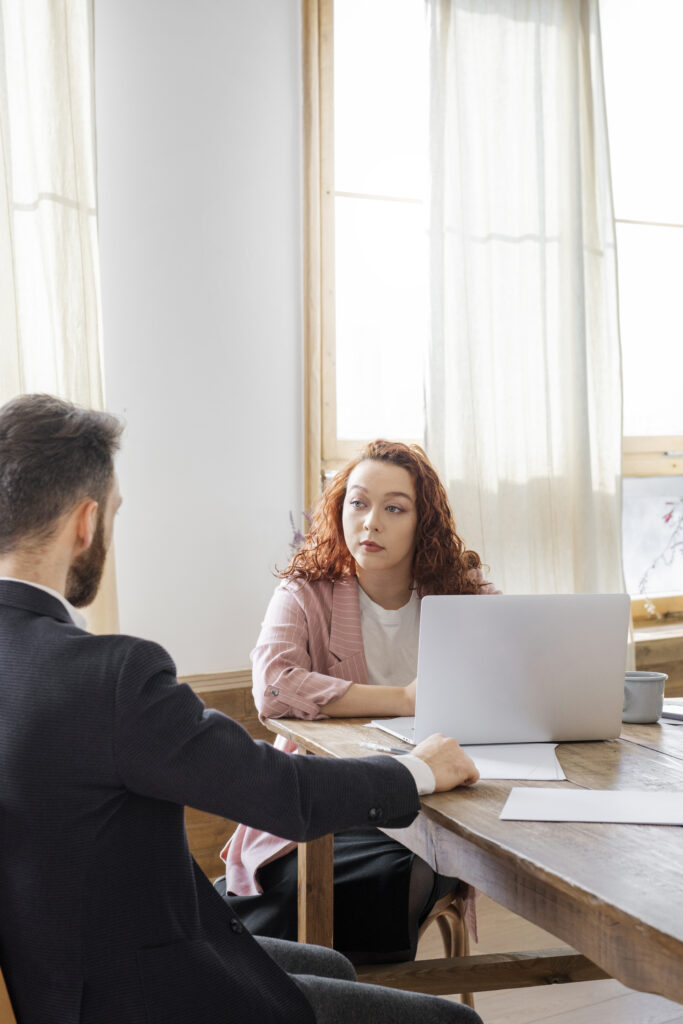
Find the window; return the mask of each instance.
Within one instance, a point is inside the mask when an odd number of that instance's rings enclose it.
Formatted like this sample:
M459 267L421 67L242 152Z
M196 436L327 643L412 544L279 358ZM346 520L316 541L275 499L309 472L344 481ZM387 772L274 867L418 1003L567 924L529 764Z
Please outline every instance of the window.
M307 182L318 189L319 215L313 238L319 261L319 278L313 280L321 308L309 336L309 379L314 382L309 422L320 419L309 453L309 502L317 495L321 470L332 470L378 433L420 441L423 434L423 364L428 326L426 231L429 101L427 28L423 0L326 0L304 0L308 81L315 80L317 105L309 114L309 157L317 138L317 163ZM683 4L675 0L600 0L604 67L617 236L624 393L624 566L629 592L642 596L635 614L669 614L683 608L683 593L683 320L683 190L683 137L678 130L677 98L683 94L683 70L677 50L683 31Z
M332 181L335 232L334 261L336 379L329 381L325 404L331 412L326 445L328 458L342 453L346 441L358 442L379 436L420 439L423 434L422 384L425 341L428 328L427 239L425 212L428 170L428 71L424 4L411 0L343 0L334 6L334 163Z
M683 90L683 73L677 43L683 31L683 6L676 0L600 0L603 52L619 270L620 323L623 358L624 416L624 478L623 531L625 576L629 593L641 596L633 611L636 616L680 614L683 602L670 598L683 592L683 360L683 200L680 184L683 173L683 139L677 128L678 100Z
M320 238L310 238L313 260L320 259L319 318L309 325L308 348L320 345L321 361L318 375L313 352L309 356L309 380L319 384L320 424L318 457L323 471L333 470L357 452L363 442L379 436L421 441L423 434L423 391L425 347L428 325L427 238L425 216L428 164L428 61L425 7L419 0L336 0L306 0L304 7L305 81L318 76L319 123L312 109L306 148L312 163L311 143L318 128L319 164L305 183L309 202L319 174ZM309 493L316 485L314 459L309 458ZM309 422L317 412L311 408Z

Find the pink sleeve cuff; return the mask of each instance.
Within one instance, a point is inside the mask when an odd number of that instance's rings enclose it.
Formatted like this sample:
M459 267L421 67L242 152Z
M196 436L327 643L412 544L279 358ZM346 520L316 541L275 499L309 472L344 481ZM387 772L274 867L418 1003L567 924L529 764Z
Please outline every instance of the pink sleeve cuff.
M310 720L327 717L324 710L325 705L343 696L351 684L349 680L339 679L317 673L305 673L297 688L280 679L267 682L260 692L256 701L261 718L274 717L295 717Z

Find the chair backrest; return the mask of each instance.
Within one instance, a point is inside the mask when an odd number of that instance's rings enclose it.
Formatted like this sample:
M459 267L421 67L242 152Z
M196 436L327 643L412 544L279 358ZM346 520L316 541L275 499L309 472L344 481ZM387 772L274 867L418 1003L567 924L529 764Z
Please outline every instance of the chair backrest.
M16 1019L12 1009L4 978L0 968L0 1024L16 1024Z

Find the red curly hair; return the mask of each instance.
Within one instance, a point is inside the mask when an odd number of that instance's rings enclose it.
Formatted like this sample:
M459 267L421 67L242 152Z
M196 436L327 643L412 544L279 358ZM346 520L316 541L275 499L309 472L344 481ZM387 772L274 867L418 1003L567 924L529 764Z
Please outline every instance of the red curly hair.
M463 594L476 592L481 584L472 579L473 571L482 567L478 553L467 549L457 533L452 511L444 487L425 453L419 446L377 439L367 445L359 455L334 476L326 488L313 515L308 533L302 546L292 558L288 568L277 574L282 578L300 579L310 582L322 579L334 581L357 574L355 564L344 540L342 514L348 479L354 468L362 461L371 460L391 463L407 470L412 476L416 493L417 530L413 568L413 580L420 597L430 594Z

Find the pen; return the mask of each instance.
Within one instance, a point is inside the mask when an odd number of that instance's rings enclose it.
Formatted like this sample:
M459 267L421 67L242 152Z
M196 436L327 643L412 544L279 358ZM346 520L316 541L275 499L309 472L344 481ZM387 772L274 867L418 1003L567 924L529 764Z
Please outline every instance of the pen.
M394 754L407 754L411 751L405 749L397 748L372 742L360 742L359 746L367 749Z

